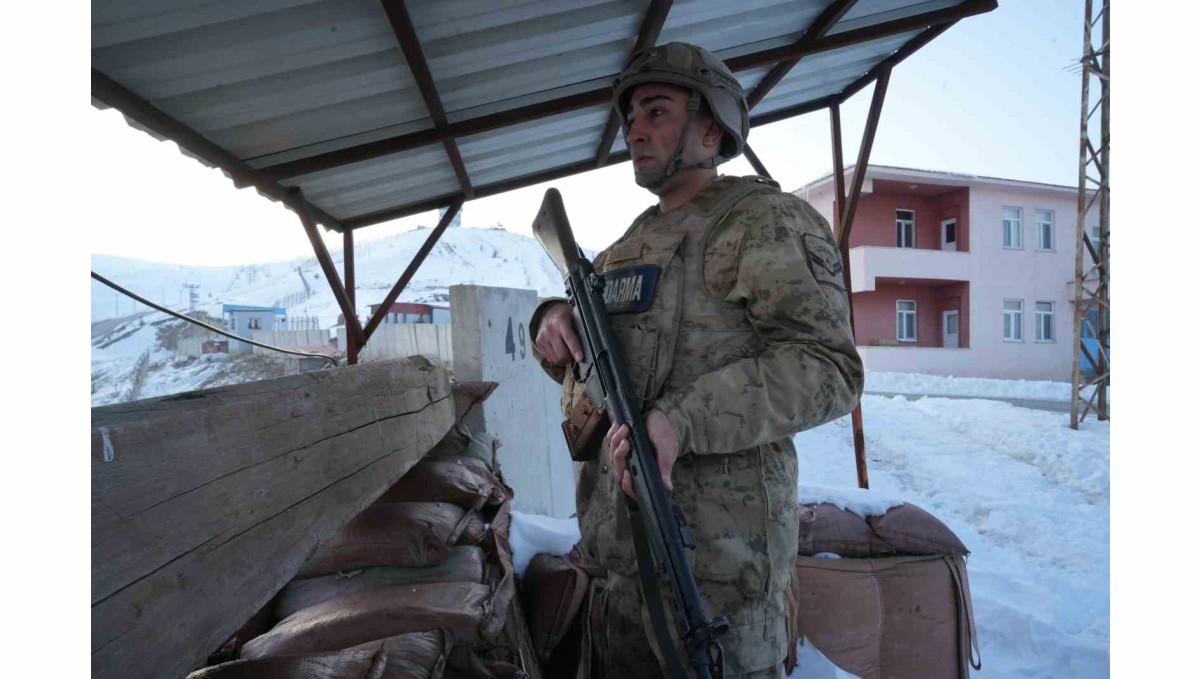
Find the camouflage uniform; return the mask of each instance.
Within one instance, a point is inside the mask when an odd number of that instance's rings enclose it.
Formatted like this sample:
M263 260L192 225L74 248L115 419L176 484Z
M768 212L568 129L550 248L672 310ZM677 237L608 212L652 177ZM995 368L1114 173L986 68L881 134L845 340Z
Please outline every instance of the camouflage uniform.
M634 386L642 392L646 407L663 410L679 437L679 455L672 472L673 498L694 530L698 548L688 554L708 613L728 616L733 626L723 638L727 676L776 671L787 651L784 594L793 571L798 540L797 459L791 436L848 413L861 395L864 373L850 331L841 262L828 224L808 203L760 177L717 177L684 205L661 215L656 205L639 216L626 234L595 259L596 270L606 275L609 312ZM606 443L596 461L580 463L577 497L583 557L618 574L613 581L635 591L640 606L635 554L621 492ZM630 593L616 586L608 606L612 629L638 629L638 621L630 622ZM550 366L535 348L535 356L551 376L564 384L564 410L583 390L562 366ZM615 663L644 657L651 631L648 622L636 639L626 639ZM555 299L543 300L529 323L535 337L543 313Z

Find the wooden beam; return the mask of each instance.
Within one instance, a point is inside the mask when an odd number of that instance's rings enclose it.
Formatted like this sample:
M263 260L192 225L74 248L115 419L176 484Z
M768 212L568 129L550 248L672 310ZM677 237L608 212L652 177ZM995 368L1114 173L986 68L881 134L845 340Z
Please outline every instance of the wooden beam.
M674 0L652 0L644 17L634 46L630 53L631 58L639 52L656 44L661 31ZM595 164L597 168L605 166L621 122L620 115L617 111L611 110L597 150Z
M390 486L438 442L453 423L454 404L445 367L420 357L315 372L92 409L91 441L91 643L92 677L182 677L203 661L290 580L313 551Z
M395 34L436 129L444 132L449 123L432 75L404 0L381 0L381 3ZM473 198L473 189L456 140L448 137L441 140L460 185L461 189L468 199Z
M391 307L397 300L425 259L436 244L448 226L461 209L463 202L461 197L449 207L401 276L369 320L364 332L364 343L369 340L371 336L381 323Z
M539 118L603 104L611 101L611 87L606 86L509 110L451 123L441 130L435 128L388 138L352 147L262 168L264 174L276 180L289 178L392 154L440 142L446 138L459 138L529 121ZM847 31L823 38L807 45L794 44L726 59L727 67L736 72L872 41L931 25L941 24L992 10L996 7L996 0L968 0L957 6L928 12L864 28Z
M283 203L298 214L306 204L316 220L335 230L342 230L342 224L339 220L307 202L300 202L283 187L220 146L210 141L183 123L162 111L96 69L92 69L91 93L95 99L120 111L130 122L159 139L168 139L177 143L181 149L195 156L205 164L219 168L240 188L253 186L263 195Z
M366 341L353 304L350 300L324 243L317 230L316 225L306 210L302 209L299 214L304 229L333 294L343 313L348 335L356 337L360 345ZM295 188L290 190L296 195L300 195L300 190Z

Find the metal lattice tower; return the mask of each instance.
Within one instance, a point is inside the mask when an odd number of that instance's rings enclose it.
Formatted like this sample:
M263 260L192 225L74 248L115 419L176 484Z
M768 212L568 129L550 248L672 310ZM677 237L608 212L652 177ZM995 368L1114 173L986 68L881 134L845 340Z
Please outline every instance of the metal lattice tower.
M1109 420L1108 388L1110 381L1110 306L1109 302L1110 166L1110 2L1103 0L1098 13L1093 13L1093 0L1085 0L1084 43L1080 60L1082 85L1075 280L1073 389L1071 426L1076 429L1091 410L1099 420ZM1099 216L1098 233L1094 241L1087 228L1086 215L1098 203ZM1090 99L1090 87L1094 78L1099 84L1099 98L1093 105ZM1100 23L1101 45L1095 48L1093 29ZM1100 114L1098 129L1090 124L1098 109ZM1098 132L1100 144L1092 143Z

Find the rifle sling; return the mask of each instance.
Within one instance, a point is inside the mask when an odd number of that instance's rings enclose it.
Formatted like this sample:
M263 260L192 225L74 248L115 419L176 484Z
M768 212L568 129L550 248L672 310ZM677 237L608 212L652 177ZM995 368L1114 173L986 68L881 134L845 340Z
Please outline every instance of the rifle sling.
M640 510L627 501L626 506L633 535L643 596L661 653L672 679L689 679L689 673L685 671L676 652L665 615L662 593L656 577L656 570L649 549L649 545L641 519L636 515Z

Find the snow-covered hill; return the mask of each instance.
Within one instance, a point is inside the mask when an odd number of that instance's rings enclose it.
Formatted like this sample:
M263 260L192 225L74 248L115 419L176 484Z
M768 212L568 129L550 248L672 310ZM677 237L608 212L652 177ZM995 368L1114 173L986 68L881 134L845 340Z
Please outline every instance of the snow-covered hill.
M282 375L282 362L261 356L212 356L177 362L170 346L170 332L181 323L92 280L92 406ZM315 317L323 328L333 328L341 311L315 257L251 265L207 267L155 263L104 255L92 256L92 270L154 302L194 315L206 315L218 324L223 304L233 304L286 307L289 317ZM498 228L483 229L447 229L399 300L448 306L450 285L474 284L535 290L540 296L562 294L562 277L535 239ZM361 320L369 317L370 304L380 304L426 240L431 230L423 228L357 245L355 254L356 310ZM339 274L344 270L341 251L330 253ZM198 298L193 310L188 297L194 292Z
M197 308L219 318L222 303L287 307L290 316L314 316L320 318L322 327L332 327L341 312L315 258L243 266L203 267L154 263L96 254L92 258L92 270L156 302L175 309L189 307L186 284L199 285ZM448 286L456 284L475 284L536 290L540 295L562 294L562 278L535 239L499 229L453 228L445 232L398 301L448 305ZM356 308L360 317L366 317L371 304L381 303L425 241L431 230L424 228L355 245ZM128 315L146 308L93 280L92 285L92 322ZM339 274L344 270L341 251L330 252ZM313 295L305 300L306 285Z

